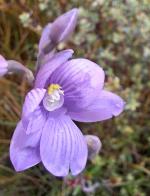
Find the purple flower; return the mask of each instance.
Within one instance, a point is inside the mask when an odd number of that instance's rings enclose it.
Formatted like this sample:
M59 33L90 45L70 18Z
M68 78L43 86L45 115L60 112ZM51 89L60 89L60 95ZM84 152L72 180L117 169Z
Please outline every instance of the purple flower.
M75 59L69 60L73 54L73 50L64 50L54 55L47 63L42 66L36 76L34 89L31 90L27 95L23 106L22 117L16 128L15 132L11 141L10 150L10 157L16 171L21 171L29 168L41 162L49 172L56 176L66 176L70 170L73 175L79 174L85 167L87 160L88 153L87 146L87 141L79 129L72 120L84 122L93 122L105 120L119 115L123 111L124 105L124 101L118 96L103 89L104 85L104 71L97 64L86 59Z

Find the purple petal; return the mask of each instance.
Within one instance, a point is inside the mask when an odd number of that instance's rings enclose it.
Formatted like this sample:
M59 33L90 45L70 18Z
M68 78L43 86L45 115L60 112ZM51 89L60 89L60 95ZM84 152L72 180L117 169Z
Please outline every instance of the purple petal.
M59 84L64 92L65 100L65 104L67 107L69 111L73 111L77 108L84 108L88 106L95 98L101 90L103 88L104 82L104 71L96 64L86 59L74 59L65 63L53 72L50 78L49 83L55 83Z
M41 133L40 131L33 134L28 135L26 134L21 122L19 122L12 137L10 147L10 158L13 165L16 171L21 171L29 168L37 164L41 161L39 153L39 143L41 135Z
M4 57L1 55L0 56L0 77L5 75L7 73L8 69L8 64Z
M43 107L38 107L37 109L26 118L23 118L22 120L24 128L26 128L26 134L30 134L38 131L41 129L43 129L45 123L47 118L47 113Z
M120 97L113 93L103 90L92 104L87 107L83 109L79 109L78 111L74 112L69 112L69 114L73 120L84 122L91 122L102 121L114 117L112 116L117 116L123 111L125 104L125 102Z
M32 89L27 95L25 99L24 105L23 106L22 117L27 117L36 110L43 99L44 95L45 97L46 89L42 89L36 88L37 89Z
M82 171L85 167L85 166L87 159L87 147L85 139L81 132L73 122L70 118L69 116L62 115L56 118L53 118L50 116L46 123L44 128L43 131L40 144L40 153L42 161L47 170L56 176L64 176L68 175L69 169L70 168L73 175L76 175Z
M45 65L43 65L37 74L35 82L35 87L38 88L44 88L46 84L46 83L50 76L54 71L57 68L67 61L68 59L72 57L73 51L74 50L67 49L69 50L65 50L55 54Z

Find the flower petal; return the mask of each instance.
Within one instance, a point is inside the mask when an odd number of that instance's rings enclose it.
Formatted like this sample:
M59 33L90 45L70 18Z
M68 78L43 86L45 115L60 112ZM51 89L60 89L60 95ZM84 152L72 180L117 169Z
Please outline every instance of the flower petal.
M50 76L53 72L53 71L64 63L70 58L72 57L73 52L74 51L69 49L67 50L66 50L56 53L47 63L43 65L37 74L35 82L35 87L38 88L44 88L46 84L46 83Z
M39 131L41 128L42 130L47 118L47 114L48 114L43 107L38 107L37 109L26 118L26 117L22 119L22 121L23 125L26 130L26 134L31 134L31 133Z
M50 116L46 123L44 128L43 131L40 144L40 153L42 161L47 170L56 176L64 176L68 175L69 169L70 168L73 175L77 175L79 173L84 169L87 159L87 145L84 137L80 131L70 118L70 117L66 115L62 115L56 118L53 118Z
M29 92L28 93L25 99L25 101L23 107L22 115L23 119L25 117L27 117L37 109L42 100L45 95L46 91L46 89L42 89L36 88L37 89L33 89Z
M37 164L41 161L39 151L39 141L41 136L41 132L40 131L33 134L28 135L26 134L21 121L20 121L17 126L11 140L10 149L10 158L13 165L16 171L21 171L29 168Z
M4 57L1 55L0 56L0 77L5 75L7 73L8 69L8 64Z
M49 83L55 83L59 84L62 88L64 92L65 100L65 104L69 110L74 111L72 110L76 110L76 106L78 108L84 108L88 106L95 98L101 90L103 88L104 82L104 71L96 64L86 59L74 59L65 63L61 66L56 69L52 74L50 78Z
M69 112L70 117L74 120L82 122L91 122L102 121L114 117L112 116L117 116L123 111L125 104L125 102L120 97L113 93L103 90L92 104L85 108L79 110L75 112Z

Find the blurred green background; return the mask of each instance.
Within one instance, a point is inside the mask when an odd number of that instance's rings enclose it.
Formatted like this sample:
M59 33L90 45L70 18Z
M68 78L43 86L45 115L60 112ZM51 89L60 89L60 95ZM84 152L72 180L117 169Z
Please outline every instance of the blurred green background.
M105 71L106 75L106 79L105 88L113 91L123 97L127 104L124 112L117 118L98 123L86 124L78 124L85 134L96 134L101 140L103 145L100 153L92 162L88 162L86 169L81 175L75 178L70 176L64 179L57 178L46 172L41 164L24 172L20 173L15 172L9 160L9 146L10 140L17 122L20 118L21 108L26 92L30 89L25 80L17 75L11 75L0 79L0 196L65 196L69 195L78 196L82 195L111 196L150 196L150 190L150 103L150 0L7 0L0 0L0 54L9 59L16 59L34 71L37 52L38 43L42 29L48 22L52 21L61 14L74 7L78 7L80 14L76 31L67 43L63 43L58 46L58 50L72 48L75 52L74 57L85 57L101 65Z

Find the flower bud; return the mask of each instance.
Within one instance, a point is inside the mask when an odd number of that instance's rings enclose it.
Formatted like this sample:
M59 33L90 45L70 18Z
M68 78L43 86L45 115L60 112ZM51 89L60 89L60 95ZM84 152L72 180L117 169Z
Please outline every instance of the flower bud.
M8 71L8 64L4 57L1 55L0 56L0 77L5 75Z
M29 83L30 84L32 84L34 79L34 78L33 74L31 70L24 66L20 63L14 60L9 60L7 61L8 65L8 73L14 73L25 74L25 76L27 80Z
M49 23L44 29L42 33L41 38L39 44L39 48L37 64L37 68L38 68L43 64L45 63L45 59L51 58L54 52L54 50L57 44L68 39L70 35L74 30L76 25L77 20L78 10L75 8L58 17L53 23Z
M100 150L102 145L101 142L97 136L91 135L85 135L86 143L87 141L88 151L88 159L91 160L98 154Z

